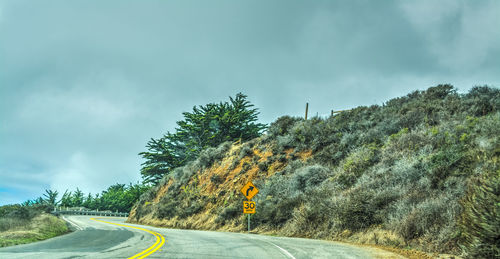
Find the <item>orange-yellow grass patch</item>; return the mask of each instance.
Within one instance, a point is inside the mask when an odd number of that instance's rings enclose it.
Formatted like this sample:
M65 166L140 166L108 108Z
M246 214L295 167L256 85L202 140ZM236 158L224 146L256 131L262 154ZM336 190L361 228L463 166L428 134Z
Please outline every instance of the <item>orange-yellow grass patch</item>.
M158 191L156 196L153 200L154 203L158 203L161 198L162 197L163 197L168 190L169 188L173 183L173 179L170 179L165 185L161 186L161 187Z

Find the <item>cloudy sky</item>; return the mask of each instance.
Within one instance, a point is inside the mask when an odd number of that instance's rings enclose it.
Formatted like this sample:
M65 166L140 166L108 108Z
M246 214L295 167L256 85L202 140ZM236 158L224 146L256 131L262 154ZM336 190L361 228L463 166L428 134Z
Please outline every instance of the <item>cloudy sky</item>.
M144 151L147 140L173 130L183 111L188 111L195 105L221 101L242 91L261 110L260 121L268 123L283 115L303 116L305 102L310 102L310 114L326 115L331 110L347 109L361 105L381 104L391 98L441 83L452 83L463 93L476 84L500 87L500 1L240 1L48 1L0 0L0 205L19 202L41 195L45 189L65 190L79 188L86 192L98 193L111 184L139 181L141 160L137 153Z

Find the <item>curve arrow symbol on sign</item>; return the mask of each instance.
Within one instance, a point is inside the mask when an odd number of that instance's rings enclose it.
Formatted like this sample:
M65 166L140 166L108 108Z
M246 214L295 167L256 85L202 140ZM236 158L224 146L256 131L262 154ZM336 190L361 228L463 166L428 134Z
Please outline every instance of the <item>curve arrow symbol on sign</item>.
M254 188L255 187L251 186L247 189L246 194L246 196L248 196L250 191L252 191Z

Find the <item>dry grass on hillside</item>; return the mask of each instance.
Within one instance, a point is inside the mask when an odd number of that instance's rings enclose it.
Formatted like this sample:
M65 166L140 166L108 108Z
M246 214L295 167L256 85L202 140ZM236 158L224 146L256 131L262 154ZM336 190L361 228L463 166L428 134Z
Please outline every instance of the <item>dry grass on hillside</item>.
M16 219L6 218L1 218L0 221L18 221L16 222L9 222L13 227L0 232L0 247L29 243L44 240L50 238L69 232L66 222L50 214L43 213L30 220L24 221Z
M244 199L240 191L241 187L249 181L269 178L277 172L282 171L294 157L304 162L312 157L312 150L297 152L292 148L284 150L281 154L284 158L280 160L271 159L275 156L271 145L255 145L249 148L249 145L234 143L221 160L216 162L209 167L198 170L185 184L180 187L184 193L201 197L206 197L213 202L207 202L203 207L200 212L181 219L179 217L165 218L155 217L155 208L174 185L175 179L171 178L163 184L159 186L151 201L146 201L142 204L150 209L147 215L141 215L140 220L135 220L137 213L137 208L132 209L128 221L158 226L191 229L197 229L231 231L244 231L246 218L243 214L227 224L220 225L217 218L221 210L235 204L241 203ZM265 164L267 170L262 170Z

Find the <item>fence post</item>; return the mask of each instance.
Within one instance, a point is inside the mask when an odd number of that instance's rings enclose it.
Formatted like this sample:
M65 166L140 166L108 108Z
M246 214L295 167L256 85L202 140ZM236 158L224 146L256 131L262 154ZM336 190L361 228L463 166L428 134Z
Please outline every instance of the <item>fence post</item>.
M306 121L308 118L308 103L306 103L305 118Z

